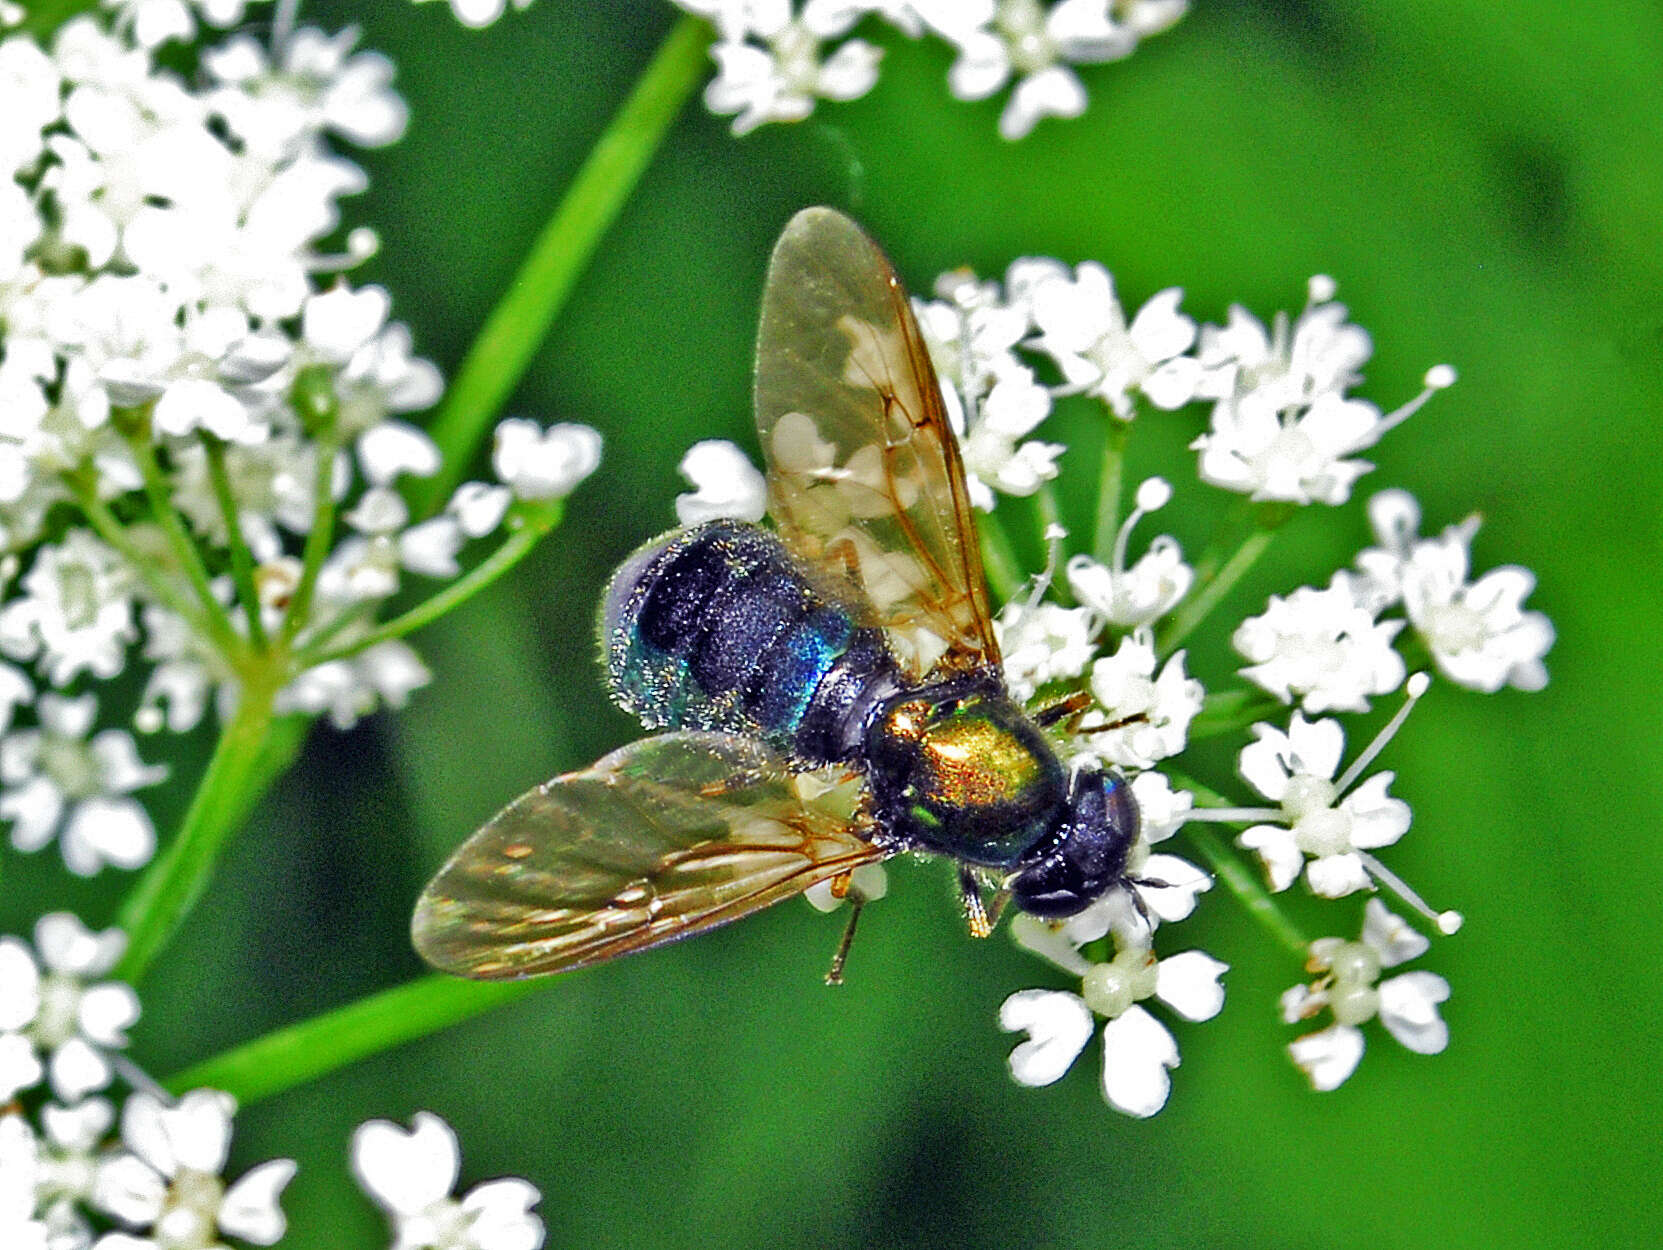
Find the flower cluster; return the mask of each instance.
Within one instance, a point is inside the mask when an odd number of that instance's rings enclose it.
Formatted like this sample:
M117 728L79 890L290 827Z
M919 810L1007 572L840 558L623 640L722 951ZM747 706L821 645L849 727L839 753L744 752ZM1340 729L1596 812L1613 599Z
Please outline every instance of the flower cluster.
M1304 311L1263 322L1236 306L1223 325L1199 325L1181 311L1181 291L1163 290L1129 313L1102 265L1025 257L995 282L958 270L938 279L933 300L914 302L986 541L1004 545L1001 496L1036 496L1052 567L1026 590L1008 577L995 627L1009 692L1032 707L1071 706L1053 741L1071 767L1130 772L1143 830L1127 861L1125 887L1060 924L1019 917L1012 928L1023 946L1080 981L1079 991L1025 989L1005 1001L1001 1025L1028 1034L1010 1058L1019 1082L1045 1085L1063 1074L1103 1018L1105 1098L1122 1112L1148 1116L1166 1103L1177 1042L1139 1002L1155 997L1188 1021L1208 1018L1222 1006L1221 963L1199 950L1156 956L1156 924L1184 919L1213 879L1187 860L1151 849L1191 820L1245 825L1235 844L1258 858L1267 890L1255 900L1259 916L1298 881L1323 900L1388 888L1445 935L1461 927L1459 913L1434 911L1378 857L1411 828L1410 805L1390 792L1395 774L1368 771L1431 680L1410 666L1429 662L1451 684L1482 691L1541 688L1553 632L1545 617L1522 606L1534 582L1525 570L1506 566L1469 581L1472 520L1424 539L1415 501L1401 489L1379 492L1368 505L1376 542L1322 587L1295 587L1229 632L1242 663L1233 677L1204 684L1190 673L1183 643L1299 505L1345 503L1369 464L1357 456L1454 380L1452 369L1434 366L1420 395L1388 414L1355 394L1373 343L1335 300L1332 280L1312 278ZM1206 406L1192 489L1218 488L1242 496L1203 573L1187 562L1178 538L1160 534L1134 553L1135 530L1175 496L1169 479L1144 479L1122 520L1115 485L1099 501L1094 545L1071 554L1051 485L1067 447L1032 436L1061 403L1094 403L1107 432L1103 480L1116 483L1137 414ZM1323 1089L1343 1056L1361 1053L1360 1012L1380 968L1407 956L1401 934L1369 960L1310 947L1327 978L1296 1004L1303 1014L1334 1004L1339 1026L1295 1044L1294 1055ZM756 521L765 509L764 480L736 446L706 442L690 450L681 470L696 489L676 500L684 524L722 514ZM1197 729L1209 736L1239 732L1238 774L1267 806L1235 806L1189 776L1184 756ZM1419 974L1379 987L1379 1014L1400 1038L1439 986ZM1372 700L1401 691L1406 696L1388 724L1342 769L1347 731L1335 714L1370 712ZM1232 882L1251 881L1212 840L1194 842ZM1386 923L1372 898L1362 951ZM1424 1029L1406 1044L1434 1050ZM1278 936L1304 950L1288 925Z
M224 1179L237 1104L223 1091L198 1088L173 1099L125 1059L126 1030L139 1019L139 998L123 983L100 980L121 954L125 938L114 929L95 934L66 912L40 919L33 946L14 936L0 936L0 1099L8 1103L0 1118L0 1246L65 1250L155 1250L222 1246L225 1238L259 1246L273 1245L287 1227L278 1199L296 1170L293 1160L277 1159L257 1165L232 1182ZM382 1120L361 1125L352 1142L351 1167L370 1197L386 1209L394 1224L395 1243L410 1250L536 1250L543 1240L536 1187L513 1177L477 1186L459 1201L449 1198L461 1164L455 1136L439 1117L419 1111L409 1135ZM119 1104L107 1096L118 1079L132 1088Z
M672 5L710 21L718 36L710 51L718 72L705 91L705 103L713 113L733 116L732 131L742 135L768 123L801 121L811 114L819 100L848 101L865 95L876 82L883 49L864 39L848 36L869 17L913 39L928 34L946 42L955 57L947 80L953 97L967 101L983 100L1012 87L997 127L1004 139L1021 139L1044 117L1073 118L1083 113L1089 99L1072 66L1117 61L1130 55L1142 39L1168 29L1187 12L1186 0L945 0L671 0ZM449 0L458 20L471 27L488 26L504 13L509 0ZM524 9L531 0L512 0L515 9Z
M276 711L324 715L343 728L379 705L399 707L429 674L398 628L379 623L387 603L413 586L459 577L465 544L536 522L596 466L599 437L585 427L505 422L498 432L498 481L464 483L432 510L412 511L410 483L441 471L440 448L406 416L434 405L443 388L378 287L353 288L335 274L375 250L371 231L341 231L341 198L364 189L365 177L336 144L383 145L400 136L407 116L385 57L354 50L355 33L277 28L268 47L241 33L200 52L200 73L187 81L158 64L157 48L242 19L243 4L147 0L65 23L46 48L19 34L0 43L0 434L0 812L18 849L35 850L57 837L67 867L79 874L146 863L156 835L134 792L162 778L123 728L94 732L98 697L57 692L122 674L136 658L148 672L132 722L142 732L192 730L212 708L223 720L254 693Z

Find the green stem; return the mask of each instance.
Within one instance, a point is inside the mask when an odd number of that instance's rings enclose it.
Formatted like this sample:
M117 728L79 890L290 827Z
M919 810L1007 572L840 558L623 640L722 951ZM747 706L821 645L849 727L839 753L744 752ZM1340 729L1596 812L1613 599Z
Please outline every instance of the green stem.
M1002 603L1009 602L1022 587L1024 577L1008 533L999 517L993 513L979 513L976 520L985 574L996 598Z
M1222 735L1283 714L1287 709L1281 701L1260 691L1236 689L1207 693L1202 709L1191 721L1188 731L1188 740L1193 741Z
M280 634L281 644L287 647L305 625L319 574L332 544L336 509L333 488L333 469L336 447L333 432L319 435L314 447L313 520L303 548L301 576L285 613Z
M1251 870L1238 858L1209 823L1191 822L1183 826L1181 835L1195 847L1230 891L1255 919L1301 962L1307 958L1309 942L1276 903ZM1173 785L1189 791L1209 806L1230 806L1221 796L1183 774L1171 773Z
M297 671L355 655L376 644L411 633L452 610L490 585L520 562L557 524L563 512L562 501L556 501L550 504L527 506L517 516L521 527L480 564L430 598L352 641L328 650L306 650L298 654L295 661Z
M208 464L210 480L226 525L234 581L248 624L249 636L256 650L264 650L266 642L258 595L254 580L252 555L241 528L240 515L227 469L225 442L212 434L203 433L201 437Z
M516 387L568 295L684 105L706 73L711 29L701 20L684 14L678 19L630 95L590 153L464 359L429 430L441 450L443 467L436 476L414 485L410 493L414 514L421 517L436 511L461 480L489 423Z
M176 836L135 885L120 910L116 925L128 935L128 947L114 975L130 983L138 981L202 893L220 850L251 807L247 794L251 780L259 775L265 750L273 728L271 711L276 689L268 680L243 684L236 710L225 726Z
M230 1092L242 1106L323 1076L370 1055L428 1035L520 998L553 982L547 980L479 982L432 974L273 1032L208 1059L166 1079L163 1084L176 1094L204 1086Z
M1282 524L1292 512L1283 505L1271 505L1254 511L1254 524L1234 551L1214 575L1202 575L1216 562L1217 552L1212 553L1197 565L1197 580L1201 588L1182 602L1157 637L1157 652L1163 656L1171 653L1211 612L1249 570L1269 546Z
M170 496L167 478L162 469L147 430L128 438L128 442L139 465L151 514L163 532L196 596L201 604L210 639L225 658L235 666L247 652L246 643L236 632L226 611L213 592L208 571L195 542L188 532Z
M140 549L108 506L98 498L95 486L80 476L71 474L64 479L82 512L99 536L126 560L130 568L140 576L157 599L187 622L193 633L204 638L211 636L208 621L201 609L164 577L154 556Z
M1119 524L1119 516L1125 448L1129 437L1130 422L1108 418L1100 474L1095 533L1093 544L1094 557L1101 564L1110 565Z

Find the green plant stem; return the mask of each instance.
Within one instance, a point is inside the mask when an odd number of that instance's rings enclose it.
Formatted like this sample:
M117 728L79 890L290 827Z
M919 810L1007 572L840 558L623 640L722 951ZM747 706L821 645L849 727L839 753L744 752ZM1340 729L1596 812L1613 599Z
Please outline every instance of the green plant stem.
M1281 701L1260 691L1237 689L1207 693L1202 709L1191 721L1188 731L1189 741L1219 736L1284 713L1286 709Z
M441 450L443 467L436 476L414 485L409 493L415 515L426 516L437 510L460 482L489 423L516 387L568 295L684 105L705 74L711 30L700 18L680 16L620 110L600 137L461 364L429 430Z
M235 666L241 661L247 650L245 642L236 632L223 606L214 595L208 572L196 543L187 530L170 496L167 479L156 457L155 448L146 431L129 438L128 442L139 465L151 514L167 539L201 606L209 637L223 656Z
M1309 942L1282 910L1248 867L1238 858L1210 824L1190 821L1183 826L1181 835L1193 845L1250 915L1275 937L1280 944L1303 963L1308 954ZM1209 806L1230 806L1221 796L1181 773L1172 773L1171 779L1174 786L1190 791Z
M201 637L210 637L210 629L204 613L191 599L181 594L163 575L154 557L138 548L125 528L103 501L98 498L95 486L76 475L66 475L65 480L83 513L99 536L122 556L157 598L188 623L194 633Z
M272 708L276 687L270 680L244 683L236 710L222 728L221 735L175 838L145 872L122 905L116 925L128 935L128 947L113 975L130 983L137 982L199 897L206 884L220 849L248 812L250 783L270 761L264 754L273 729Z
M241 1105L291 1089L376 1053L450 1027L552 984L550 980L479 982L432 974L283 1028L212 1057L166 1079L163 1084L176 1094L206 1086L230 1092Z
M202 439L212 487L226 525L234 582L247 620L250 639L256 649L264 650L266 642L258 595L254 580L252 555L241 528L240 515L227 469L225 442L213 435L204 433Z
M1130 422L1108 418L1100 474L1093 552L1096 560L1105 566L1111 563L1118 527L1125 449L1129 436Z
M332 432L319 435L314 449L313 520L303 548L301 577L284 615L280 637L282 646L290 644L306 622L320 571L332 545L336 508L333 490L333 470L336 442Z
M295 664L298 670L349 657L379 643L411 633L452 610L490 585L520 562L559 522L564 507L560 500L550 504L527 507L517 515L520 527L481 563L428 599L361 636L332 649L303 651L296 656ZM326 627L326 633L331 636L334 631Z
M980 513L976 519L985 574L996 598L1002 602L1009 602L1021 588L1024 578L1008 533L999 517L993 513Z
M1197 566L1197 579L1200 589L1182 602L1157 636L1157 650L1163 657L1176 649L1195 627L1201 623L1249 570L1268 547L1290 512L1284 505L1268 505L1249 512L1251 527L1216 573L1207 574L1217 563L1219 551L1210 551Z

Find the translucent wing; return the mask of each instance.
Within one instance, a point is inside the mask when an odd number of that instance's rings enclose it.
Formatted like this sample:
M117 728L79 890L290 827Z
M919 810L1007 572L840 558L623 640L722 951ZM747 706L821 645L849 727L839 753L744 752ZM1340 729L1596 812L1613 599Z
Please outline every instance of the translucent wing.
M762 308L755 382L757 423L769 471L770 509L784 539L811 562L858 583L910 675L921 678L940 664L954 670L998 665L999 660L962 464L937 381L905 292L882 252L851 220L829 208L809 208L794 216L773 252Z
M723 733L668 733L626 746L583 770L557 778L516 800L463 844L423 893L412 921L413 941L422 957L441 970L480 979L511 979L567 970L658 945L725 923L890 853L859 836L850 815L857 786L828 791L819 774L789 775L780 759L760 743Z

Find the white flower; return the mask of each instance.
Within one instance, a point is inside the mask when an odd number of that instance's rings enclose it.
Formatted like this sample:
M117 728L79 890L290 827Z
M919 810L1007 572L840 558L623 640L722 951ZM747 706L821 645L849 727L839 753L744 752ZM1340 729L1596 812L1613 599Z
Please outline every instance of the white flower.
M850 894L857 893L863 902L879 901L886 896L888 884L887 872L882 864L863 864L852 871L848 889L841 896L833 893L833 884L831 880L821 881L805 892L804 897L817 911L830 912L845 904Z
M127 1100L122 1113L122 1138L131 1153L111 1156L101 1165L92 1199L101 1209L130 1227L150 1230L150 1237L124 1239L126 1250L171 1250L175 1247L212 1246L220 1233L260 1246L276 1244L287 1225L277 1198L296 1170L294 1161L280 1158L257 1166L227 1188L221 1178L229 1150L235 1101L222 1091L200 1089L186 1093L170 1107L148 1093L136 1093Z
M135 638L130 585L132 574L120 557L84 529L71 529L60 544L41 547L19 584L24 593L0 609L0 650L17 659L36 659L54 685L63 686L85 671L103 679L115 676L125 666L126 646Z
M42 131L60 117L60 78L58 69L33 41L23 38L0 39L0 114L7 118L6 126L0 128L0 176L7 180L18 171L34 164L43 149Z
M1125 943L1110 963L1092 963L1079 955L1075 942L1094 930L1068 933L1069 920L1054 924L1019 916L1018 940L1050 959L1060 946L1065 969L1081 975L1081 994L1043 990L1022 990L1008 997L1000 1009L1001 1028L1029 1035L1010 1055L1011 1074L1018 1083L1033 1086L1051 1084L1063 1075L1091 1036L1093 1014L1105 1017L1102 1086L1107 1103L1126 1114L1147 1118L1162 1109L1170 1092L1169 1070L1179 1065L1179 1055L1174 1037L1138 1002L1155 996L1186 1020L1208 1020L1222 1008L1224 993L1218 979L1228 966L1195 949L1158 961L1146 947Z
M330 661L305 670L279 692L274 706L279 713L299 712L315 716L326 712L335 728L345 730L383 704L395 710L404 707L413 692L430 682L432 675L413 649L399 639L390 639L370 647L350 658Z
M497 476L522 500L545 500L566 496L598 467L601 448L601 435L586 425L559 423L544 430L531 420L509 419L497 425L493 463Z
M674 503L680 525L693 526L718 518L732 518L752 522L760 521L766 511L767 497L765 480L742 450L728 440L705 440L694 444L680 461L679 472L695 488L693 492L678 495Z
M1327 1029L1303 1036L1289 1045L1290 1054L1317 1090L1331 1090L1345 1081L1360 1061L1365 1046L1360 1026L1377 1015L1388 1032L1405 1047L1420 1054L1440 1053L1448 1044L1448 1029L1437 1008L1449 997L1450 987L1443 977L1425 971L1406 972L1377 985L1381 972L1423 954L1431 944L1376 899L1368 900L1361 940L1350 942L1333 936L1312 942L1307 970L1320 975L1313 984L1294 986L1281 997L1282 1016L1289 1024L1312 1018L1327 1008L1335 1020Z
M875 82L881 51L862 40L848 40L822 59L821 44L844 35L860 14L853 6L834 0L809 0L796 15L789 0L720 0L716 3L681 3L681 7L703 14L716 24L720 37L710 50L719 72L705 91L705 105L717 114L737 114L733 123L734 134L744 134L769 121L800 121L812 112L816 97L847 101L865 94Z
M58 834L66 866L79 876L94 875L105 863L131 869L148 862L154 849L154 828L143 806L129 796L134 790L158 783L166 774L165 767L143 765L131 736L125 730L109 729L87 738L97 714L96 697L90 693L71 700L47 693L38 700L40 728L15 731L0 740L0 817L12 822L11 841L20 851L37 851Z
M125 1030L139 1018L139 1001L130 987L118 982L92 982L115 966L126 941L116 929L95 935L68 913L51 913L37 921L34 952L17 937L0 937L0 1101L36 1084L48 1074L56 1097L71 1103L108 1084L113 1072L106 1052L127 1045Z
M1368 851L1394 843L1408 830L1412 816L1407 804L1386 794L1394 773L1382 771L1352 789L1350 776L1334 781L1344 747L1344 732L1335 720L1308 722L1296 711L1286 733L1266 724L1254 724L1255 741L1241 751L1240 772L1264 797L1281 806L1283 824L1256 824L1239 835L1238 843L1259 853L1273 891L1288 889L1303 867L1310 889L1328 898L1372 887Z
M1497 568L1470 583L1470 546L1479 526L1476 516L1446 529L1435 539L1419 538L1420 510L1408 492L1387 490L1370 499L1369 513L1380 547L1363 551L1356 562L1363 573L1362 583L1386 606L1399 600L1443 675L1462 687L1491 693L1507 685L1526 690L1542 689L1548 677L1541 659L1555 640L1552 624L1543 613L1523 610L1523 602L1535 585L1528 569L1511 565Z
M1084 752L1123 768L1149 769L1156 761L1180 753L1185 745L1189 723L1200 710L1205 694L1200 682L1185 676L1183 651L1175 652L1156 675L1157 662L1152 635L1145 627L1125 636L1113 656L1096 659L1091 668L1090 687L1097 705L1081 719L1077 742ZM1112 730L1104 727L1125 720Z
M1038 284L1032 295L1033 318L1042 332L1037 346L1055 359L1067 382L1101 398L1118 418L1129 421L1133 414L1132 390L1139 389L1157 406L1168 410L1183 406L1193 398L1201 370L1196 360L1186 354L1197 336L1195 323L1176 310L1182 292L1175 288L1162 291L1148 301L1128 325L1107 270L1093 261L1078 265L1073 279L1061 274Z
M459 1200L449 1197L459 1174L460 1156L455 1134L443 1120L429 1112L416 1112L409 1132L388 1121L370 1121L357 1128L352 1141L352 1167L362 1187L393 1220L396 1250L538 1250L544 1239L543 1223L531 1210L541 1198L535 1186L513 1177L477 1185Z
M1066 567L1069 585L1078 601L1100 613L1106 622L1124 628L1148 625L1166 615L1188 592L1194 580L1194 571L1183 561L1181 549L1175 538L1163 535L1154 539L1143 557L1128 570L1125 558L1131 530L1142 517L1164 506L1171 496L1171 487L1161 478L1149 478L1139 486L1135 508L1118 530L1110 568L1081 553L1070 558Z
M1003 608L993 624L1002 655L1006 685L1017 702L1028 702L1047 683L1080 676L1094 655L1092 614L1086 609L1069 609L1047 602L1027 603L1014 600Z
M1286 702L1298 701L1305 712L1367 711L1370 697L1394 691L1404 680L1407 666L1391 644L1402 627L1402 621L1376 621L1373 613L1356 599L1352 582L1342 578L1326 589L1302 588L1285 597L1272 596L1264 614L1246 619L1232 634L1232 646L1251 663L1241 670L1242 675Z
M1305 504L1315 501L1336 505L1347 501L1354 481L1373 467L1368 461L1345 458L1374 443L1387 424L1377 408L1365 401L1344 399L1333 393L1322 394L1306 409L1286 415L1265 395L1258 392L1216 402L1212 413L1211 432L1198 437L1190 446L1200 452L1200 477L1211 485L1248 494L1253 498Z
M1231 306L1226 326L1203 326L1196 358L1205 373L1196 393L1202 398L1225 399L1256 395L1272 411L1313 404L1321 394L1341 395L1361 380L1360 368L1373 352L1367 332L1346 321L1346 306L1331 302L1333 283L1321 275L1310 281L1311 301L1291 330L1286 313L1276 313L1270 332L1244 308Z
M203 54L203 67L213 79L224 85L208 93L207 104L252 151L275 162L295 155L327 130L363 146L383 146L402 136L408 113L402 99L389 88L394 66L387 58L373 51L350 55L359 33L352 27L330 36L309 27L293 32L279 50L280 63L274 66L260 43L242 34Z

